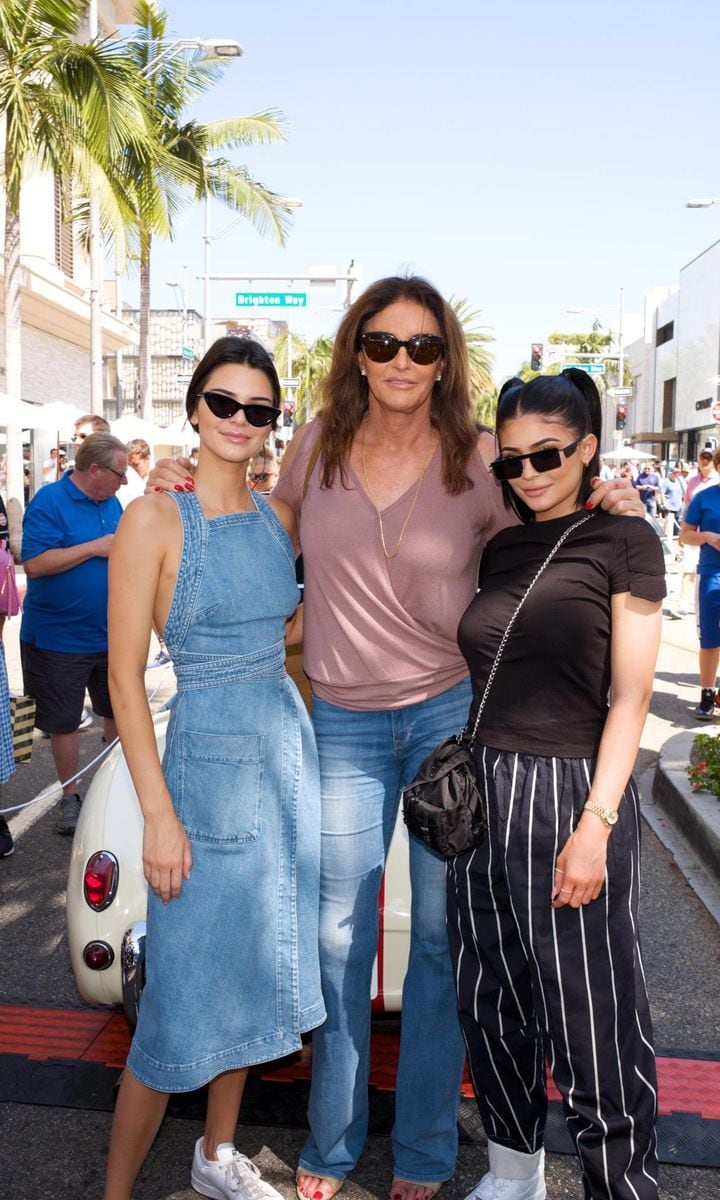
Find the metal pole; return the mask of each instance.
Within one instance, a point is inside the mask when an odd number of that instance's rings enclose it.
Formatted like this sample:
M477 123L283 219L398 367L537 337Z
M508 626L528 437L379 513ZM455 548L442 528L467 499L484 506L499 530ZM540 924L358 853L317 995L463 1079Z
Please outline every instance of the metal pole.
M102 250L99 208L91 189L89 200L89 247L90 269L90 409L93 414L103 415L103 375L102 342L101 286L102 276ZM90 0L88 11L88 31L90 40L94 41L98 35L98 7L97 0Z
M210 345L210 260L212 236L211 231L211 222L210 199L209 194L205 199L204 251L204 277L203 324L203 352L206 353Z

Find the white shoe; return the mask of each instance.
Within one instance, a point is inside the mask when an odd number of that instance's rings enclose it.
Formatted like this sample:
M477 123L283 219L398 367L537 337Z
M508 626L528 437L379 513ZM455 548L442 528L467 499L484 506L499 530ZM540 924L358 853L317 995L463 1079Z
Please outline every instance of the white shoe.
M546 1190L543 1170L539 1169L530 1179L522 1180L502 1178L497 1177L492 1171L488 1172L483 1176L474 1190L467 1196L465 1200L545 1200Z
M191 1183L194 1189L202 1195L217 1200L283 1200L282 1195L262 1179L259 1170L251 1160L239 1152L232 1143L221 1143L217 1149L217 1160L208 1160L203 1153L203 1137L196 1142L191 1174Z
M465 1200L546 1200L546 1189L544 1171L544 1150L537 1151L529 1155L502 1146L488 1139L488 1160L491 1168L483 1177ZM506 1177L511 1170L516 1177L512 1178ZM517 1178L518 1174L525 1178ZM504 1172L497 1175L496 1171Z

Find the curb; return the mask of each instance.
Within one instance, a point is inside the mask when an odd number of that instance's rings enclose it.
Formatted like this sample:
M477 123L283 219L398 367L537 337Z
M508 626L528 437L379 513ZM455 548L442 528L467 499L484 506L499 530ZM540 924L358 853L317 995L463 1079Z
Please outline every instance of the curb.
M678 733L667 740L660 751L655 772L652 791L653 799L679 828L710 873L720 882L720 800L709 793L695 791L691 788L686 771L693 741L697 731L693 730Z

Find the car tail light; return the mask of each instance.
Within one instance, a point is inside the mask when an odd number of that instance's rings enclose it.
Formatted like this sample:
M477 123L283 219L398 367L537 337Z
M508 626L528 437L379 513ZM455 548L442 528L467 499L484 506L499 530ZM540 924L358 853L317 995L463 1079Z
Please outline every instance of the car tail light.
M119 868L117 860L111 852L101 851L92 855L88 861L83 875L83 888L86 901L91 908L98 912L102 911L112 903L117 889Z
M114 960L114 954L112 949L107 943L100 941L94 941L87 944L83 951L83 960L86 966L91 970L101 971L110 967Z

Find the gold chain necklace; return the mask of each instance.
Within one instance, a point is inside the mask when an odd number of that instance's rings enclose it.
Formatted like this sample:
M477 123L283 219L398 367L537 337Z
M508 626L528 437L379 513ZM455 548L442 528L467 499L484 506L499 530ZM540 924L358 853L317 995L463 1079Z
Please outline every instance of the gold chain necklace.
M406 529L411 518L418 499L425 472L433 455L435 448L432 444L420 474L413 499L407 515L400 532L396 547L392 552L388 551L385 540L382 513L376 503L371 490L368 477L365 455L365 433L367 422L367 417L362 424L361 451L364 478L368 497L376 512L378 519L381 543L385 557L390 560L395 558L400 548Z

